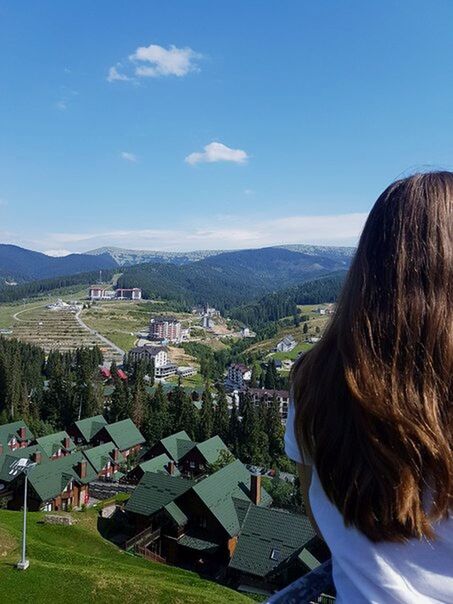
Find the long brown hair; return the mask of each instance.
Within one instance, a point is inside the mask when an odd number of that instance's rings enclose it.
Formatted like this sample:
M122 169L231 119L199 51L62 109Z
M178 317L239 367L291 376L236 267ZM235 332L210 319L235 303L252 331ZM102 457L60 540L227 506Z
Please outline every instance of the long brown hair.
M433 537L433 522L447 517L451 508L453 489L452 427L453 381L453 172L416 174L392 184L379 197L368 218L334 316L321 341L296 364L293 379L296 414L295 427L299 447L310 454L326 494L342 514L345 524L354 526L374 541L403 541L408 538Z

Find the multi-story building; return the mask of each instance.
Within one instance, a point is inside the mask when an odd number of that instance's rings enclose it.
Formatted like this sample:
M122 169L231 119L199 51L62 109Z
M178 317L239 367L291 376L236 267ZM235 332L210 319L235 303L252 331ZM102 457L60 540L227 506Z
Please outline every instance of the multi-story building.
M256 407L263 405L269 406L271 402L275 399L278 403L280 416L283 424L286 424L288 412L290 394L288 390L278 390L259 388L249 388L240 392L240 398L242 399L246 393L251 396L253 402Z
M228 371L227 382L231 385L240 389L244 387L251 379L251 369L242 364L238 363L234 363L229 366Z
M134 361L142 360L146 360L153 361L156 369L162 367L168 363L168 349L163 346L145 346L136 347L130 350L128 354L129 358Z
M108 287L101 285L92 285L89 290L89 298L92 300L110 300L114 299L123 300L142 300L142 290L139 288L118 288L117 290L113 290Z
M180 343L182 336L181 322L178 319L170 317L153 317L150 322L149 333L150 339L156 341L166 341L174 343Z
M120 300L142 300L142 290L139 288L118 288L116 291L116 298Z

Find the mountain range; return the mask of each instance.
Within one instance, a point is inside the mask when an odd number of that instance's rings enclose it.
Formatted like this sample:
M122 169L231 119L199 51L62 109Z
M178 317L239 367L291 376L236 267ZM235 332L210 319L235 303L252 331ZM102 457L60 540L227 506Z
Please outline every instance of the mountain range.
M7 282L23 282L81 273L97 270L113 268L119 266L110 254L105 253L95 256L84 254L72 254L62 257L52 257L42 253L25 249L15 245L5 244L0 244L0 281Z

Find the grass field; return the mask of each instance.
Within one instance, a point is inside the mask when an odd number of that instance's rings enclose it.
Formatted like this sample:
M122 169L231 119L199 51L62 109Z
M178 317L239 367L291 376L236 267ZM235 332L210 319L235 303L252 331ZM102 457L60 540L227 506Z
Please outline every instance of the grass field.
M234 591L204 580L195 574L172 567L150 562L124 552L102 538L96 530L97 515L94 510L72 514L78 523L72 526L56 526L41 523L42 513L29 513L28 546L29 569L23 572L16 570L15 565L19 557L19 545L22 517L21 513L0 510L0 571L1 601L8 602L19 599L22 604L39 604L55 601L63 601L67 604L106 604L142 602L148 604L248 604L250 599Z
M107 301L105 302L97 302L83 311L81 317L86 324L103 335L126 351L132 348L136 340L136 332L147 328L152 314L168 314L178 317L184 325L192 316L188 314L171 312L166 310L165 303L146 301L141 302L119 301Z

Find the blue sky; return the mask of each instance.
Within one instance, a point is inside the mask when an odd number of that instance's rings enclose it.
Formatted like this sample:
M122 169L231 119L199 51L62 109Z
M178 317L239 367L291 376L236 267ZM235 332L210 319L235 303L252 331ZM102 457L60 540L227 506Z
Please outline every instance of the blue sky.
M353 244L375 198L391 180L420 168L453 167L453 2L449 0L341 0L230 0L118 1L0 1L0 240L54 253L89 250L102 245L166 250L229 249L287 243Z

